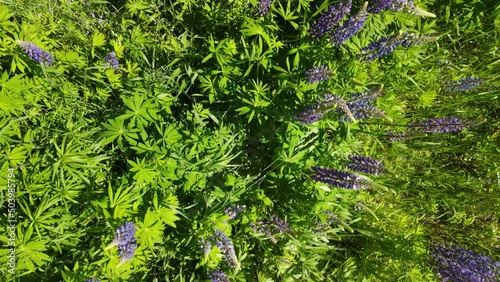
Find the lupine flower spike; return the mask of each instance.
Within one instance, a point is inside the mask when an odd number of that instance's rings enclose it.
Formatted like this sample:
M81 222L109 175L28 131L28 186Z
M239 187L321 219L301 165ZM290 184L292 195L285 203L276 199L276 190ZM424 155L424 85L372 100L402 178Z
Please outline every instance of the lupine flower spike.
M312 167L312 174L311 178L316 181L318 181L335 187L355 190L367 188L368 182L360 176L352 173L337 170L328 168L316 167Z
M100 282L102 281L94 277L86 279L86 282Z
M38 63L50 66L53 64L53 58L49 53L44 50L40 48L35 44L31 42L27 42L19 40L16 40L16 43L23 48L25 54L32 59Z
M426 11L421 9L414 5L413 0L375 0L370 2L368 9L369 12L375 14L380 13L382 10L387 9L416 15L426 17L436 17L435 14Z
M224 272L220 270L216 270L208 275L209 279L211 279L211 282L230 282L229 278L227 276Z
M225 214L229 216L230 219L233 219L237 217L239 213L243 211L246 207L246 205L238 205L230 207L225 210Z
M326 94L321 101L306 108L299 113L295 118L302 124L309 124L315 122L319 120L326 114L334 109L338 107L342 111L349 117L352 122L356 120L350 110L345 101L340 97L336 95L330 94Z
M305 74L309 84L313 84L313 83L322 81L326 80L330 77L332 73L327 66L318 66L310 69L305 72Z
M483 84L484 82L485 81L481 78L477 77L472 77L468 77L462 78L457 81L450 81L446 83L446 88L447 92L458 92L467 91L479 86Z
M258 13L262 16L264 16L268 14L270 6L272 2L272 0L260 0L259 6L257 8Z
M105 60L105 67L111 67L114 69L118 69L120 68L119 63L117 59L116 54L115 52L109 52L106 57Z
M446 117L444 118L432 118L424 121L412 122L407 125L407 129L409 132L432 133L453 133L462 131L467 128L476 124L470 121L466 121L456 117Z
M363 26L365 22L367 13L367 8L368 2L365 2L363 7L357 14L353 16L348 20L344 22L342 26L335 29L330 36L332 45L339 45L346 41L358 32Z
M454 245L439 244L431 247L431 255L434 265L433 265L438 277L439 277L444 281L482 281L489 282L500 281L500 261L494 261L488 256L468 250Z
M377 97L381 94L383 88L383 84L379 89L374 88L368 92L354 93L351 98L346 105L348 109L350 109L352 116L342 117L340 120L343 121L353 121L352 117L356 119L361 120L379 116L385 118L391 122L393 120L387 116L380 110L373 105L373 103ZM341 111L337 111L341 114Z
M229 239L221 230L217 229L214 236L216 239L215 245L219 248L224 255L229 266L234 268L238 271L240 269L240 265L237 258L234 247L232 243Z
M136 240L134 236L136 231L135 224L131 222L126 222L118 227L115 233L115 238L113 242L104 250L108 250L118 245L118 254L120 257L120 263L117 265L119 266L132 258L135 252L136 246L137 248Z
M322 14L319 19L317 19L313 25L311 25L309 32L314 39L317 39L330 32L330 31L339 21L343 19L345 15L350 13L352 4L352 0L345 0L337 4L330 6L327 11Z
M366 61L372 61L378 58L388 54L392 52L397 48L401 46L403 47L410 48L408 47L424 44L435 40L439 37L433 36L424 36L413 34L402 34L402 31L396 34L389 37L382 38L376 42L372 42L367 46L361 49L360 58Z
M379 161L369 157L363 156L358 156L353 155L349 156L350 163L347 164L346 167L348 169L359 172L371 174L378 175L384 171L385 169L384 165Z

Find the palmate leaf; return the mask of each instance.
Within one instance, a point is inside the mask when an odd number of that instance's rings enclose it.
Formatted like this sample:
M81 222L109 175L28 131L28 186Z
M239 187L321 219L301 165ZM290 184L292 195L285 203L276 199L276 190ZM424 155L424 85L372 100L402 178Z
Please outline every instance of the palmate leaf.
M133 214L136 210L139 203L137 200L142 197L143 194L141 194L137 186L129 186L126 188L122 185L114 191L111 184L108 184L108 192L109 204L113 212L113 218L123 218ZM104 208L104 206L97 202L95 203L99 205Z
M133 167L129 169L131 172L135 172L134 177L133 175L134 180L136 180L138 184L147 183L153 183L156 178L158 174L158 172L157 171L147 167L146 168L145 159L141 159L136 162L130 161L132 160L127 160L127 162Z
M153 198L153 204L155 208L156 213L159 217L162 222L175 228L176 227L175 222L180 219L176 214L178 213L177 209L179 205L178 198L174 195L170 194L159 204L158 199L158 195L155 191Z
M132 122L131 123L133 127L136 123L139 129L143 129L143 126L147 125L151 122L153 122L158 119L157 113L160 111L155 106L154 101L150 100L144 100L144 96L138 93L135 93L133 99L131 96L130 98L122 97L124 103L127 107L126 113L120 116L119 118L127 119L131 118Z
M107 130L102 133L100 137L106 138L102 142L103 146L108 144L116 140L120 149L124 150L125 148L123 142L124 137L130 144L135 145L137 144L136 138L137 140L139 137L137 133L140 130L134 129L129 125L126 127L124 124L124 118L119 117L113 120L109 120L109 124L102 124Z
M154 243L163 243L163 238L162 238L164 227L160 219L159 215L149 209L148 209L144 218L143 222L138 222L137 236L139 239L140 245L149 247L152 252L154 249Z

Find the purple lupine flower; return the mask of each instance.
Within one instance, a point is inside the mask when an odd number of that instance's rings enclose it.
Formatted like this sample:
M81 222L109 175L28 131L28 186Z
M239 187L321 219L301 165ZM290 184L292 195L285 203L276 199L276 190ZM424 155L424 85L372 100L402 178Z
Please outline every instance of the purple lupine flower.
M327 66L317 66L310 69L305 72L306 78L307 76L308 83L312 84L316 82L320 82L321 81L326 80L330 77L331 73L331 72Z
M467 91L478 86L482 85L484 82L483 78L467 76L469 77L461 78L457 81L450 81L446 83L446 90L449 92L456 92Z
M102 281L94 277L90 278L88 278L87 277L86 282L100 282Z
M131 222L126 222L118 227L115 233L115 240L105 249L109 249L115 246L118 246L118 253L120 257L120 263L123 263L129 260L133 257L135 250L137 246L136 242L135 233L136 231L135 224Z
M220 270L216 270L208 275L209 279L211 279L211 282L230 282L229 278L228 277L224 272Z
M29 57L38 63L50 66L53 64L53 57L46 51L40 48L35 44L31 42L27 42L19 40L17 40L16 43L23 48L24 53Z
M119 69L120 68L119 63L117 59L116 54L115 52L109 52L106 57L105 60L105 66L107 67L111 67L115 69Z
M246 207L246 205L237 205L235 206L229 207L226 209L225 210L225 214L229 215L229 218L232 219L236 218L240 212L242 212Z
M337 107L348 115L351 119L355 119L352 114L344 100L340 97L336 95L331 94L327 93L317 104L314 104L300 111L296 118L301 124L309 124L319 120L326 114L332 110Z
M346 168L352 170L359 172L367 173L377 175L381 173L385 168L381 162L372 158L364 156L356 156L352 155L350 156L349 157L350 163L346 165Z
M200 246L199 246L204 255L204 256L208 256L212 248L212 243L214 239L214 237L212 236L207 239L203 238L200 241L199 239Z
M444 281L477 281L494 282L500 280L500 261L495 262L488 256L468 250L454 245L444 244L438 244L431 246L431 257L434 264L433 266L438 276Z
M286 221L283 220L276 215L271 215L269 219L264 221L260 220L255 223L250 223L250 227L255 231L263 234L267 237L275 244L278 242L275 237L274 239L274 234L281 233L288 233L292 232L292 230Z
M259 6L257 7L258 13L262 16L264 16L268 14L270 6L272 2L272 0L260 0Z
M383 10L389 7L390 4L392 4L393 0L371 0L368 7L368 12L374 14L380 13Z
M274 224L274 228L271 230L276 232L276 231L280 233L289 233L291 230L287 222L286 222L280 218L276 215L272 215L271 218L271 219Z
M237 258L234 247L232 243L229 239L221 230L217 229L214 236L216 240L215 244L224 255L229 266L235 268L239 269L239 264Z
M389 119L385 114L373 105L373 103L377 97L381 94L382 88L378 89L374 88L368 92L354 93L349 100L346 105L350 109L352 116L347 115L340 118L340 121L352 122L354 117L354 120L360 120L367 119L373 117L380 116ZM342 114L341 111L338 111L339 114Z
M350 17L349 20L345 21L342 26L335 29L330 35L331 43L334 45L339 45L346 41L358 32L363 26L365 22L367 13L367 9L368 2L365 3L361 10L355 15Z
M346 14L350 13L352 4L352 0L345 0L341 2L334 5L330 6L326 12L322 13L319 19L317 19L313 25L311 25L309 32L314 39L317 39L328 33L339 21L343 19Z
M366 61L371 61L390 53L400 46L408 48L409 47L428 43L438 38L434 36L423 36L409 33L405 34L398 33L388 37L383 38L378 41L370 43L369 45L361 49L360 57Z
M409 136L407 132L396 131L392 130L388 130L385 135L389 140L391 142L395 142L404 141L409 139L413 136L410 135Z
M313 175L310 177L314 180L336 187L355 190L360 189L367 187L367 181L361 177L355 174L343 171L328 168L316 167L312 167Z
M339 219L339 217L335 214L329 210L325 210L321 213L325 215L327 222L325 223L321 221L317 221L315 224L316 226L315 230L318 231L323 231L327 230L330 226L332 224L338 221Z
M427 120L422 121L412 122L407 125L407 129L409 132L432 133L453 133L462 131L467 128L473 125L473 123L469 121L466 121L456 117L445 117L443 118L431 118Z

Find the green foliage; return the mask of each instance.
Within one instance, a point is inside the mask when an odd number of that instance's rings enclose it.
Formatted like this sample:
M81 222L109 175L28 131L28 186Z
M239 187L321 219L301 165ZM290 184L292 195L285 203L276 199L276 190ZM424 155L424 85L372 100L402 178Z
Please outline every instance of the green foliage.
M9 273L10 248L0 249L1 276L14 281L82 281L94 277L106 281L208 281L208 275L219 268L233 281L438 281L428 255L428 246L435 242L449 242L481 252L499 261L500 176L499 145L500 4L493 0L460 0L416 1L418 6L437 15L434 19L389 10L369 15L361 30L341 46L334 47L326 37L314 41L309 34L310 27L334 1L273 0L267 15L258 14L259 1L230 0L226 1L204 0L37 1L6 0L0 6L0 201L2 205L0 239L4 245L15 244L16 272ZM298 113L331 92L348 101L355 92L363 92L384 84L382 95L373 102L384 116L353 122L340 121L340 109L327 112L318 122L304 125L297 121ZM362 177L371 189L350 191L311 180L311 167L318 166L344 170L349 155L369 156L382 160L387 169L382 175ZM453 116L473 120L477 125L457 134L419 134L401 142L389 142L385 132L389 130L403 130L410 121ZM437 36L435 42L399 49L369 63L357 57L369 43L399 32ZM117 226L128 220L136 225L137 248L131 261L121 262L118 248L105 248L113 242ZM470 76L482 77L486 83L467 92L447 92L447 81ZM38 64L18 45L20 41L32 42L53 56L54 65ZM218 229L224 232L234 246L234 255L214 243L204 251L200 247ZM327 80L309 84L304 72L315 66L327 66L331 72ZM271 227L277 216L291 228L288 232L260 229L256 226L265 222ZM120 68L112 68L104 62L109 52L114 52ZM243 204L246 208L233 218L226 209ZM15 195L15 215L8 211L10 194ZM357 11L363 3L354 0L353 11ZM13 215L16 220L14 230L8 224ZM333 222L325 211L335 214Z

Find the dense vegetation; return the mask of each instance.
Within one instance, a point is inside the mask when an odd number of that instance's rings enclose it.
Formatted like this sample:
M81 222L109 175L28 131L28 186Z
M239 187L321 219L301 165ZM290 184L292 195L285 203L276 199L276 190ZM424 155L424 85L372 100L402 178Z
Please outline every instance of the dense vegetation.
M0 239L5 247L0 250L1 276L14 281L439 281L498 281L500 275L500 4L497 0L374 0L369 2L344 0L125 0L115 1L93 0L1 0L0 5L0 115L1 213Z

